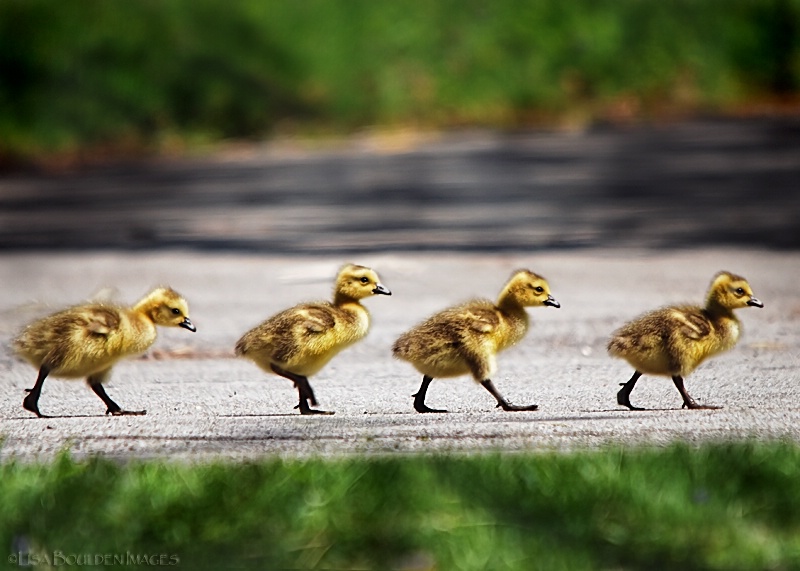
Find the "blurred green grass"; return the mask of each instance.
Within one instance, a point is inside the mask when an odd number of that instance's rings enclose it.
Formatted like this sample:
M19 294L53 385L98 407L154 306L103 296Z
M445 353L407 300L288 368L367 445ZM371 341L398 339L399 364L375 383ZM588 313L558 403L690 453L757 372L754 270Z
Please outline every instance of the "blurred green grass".
M21 545L40 561L55 554L145 554L179 558L181 568L202 569L533 569L797 569L800 565L800 448L796 444L744 442L695 446L680 443L664 449L613 449L559 453L363 457L292 460L273 458L237 463L116 462L104 459L75 461L65 454L49 464L4 463L0 467L0 540L12 557Z
M721 109L765 97L797 94L800 84L800 0L753 0L648 2L640 0L494 0L405 0L398 2L363 0L236 0L224 4L210 0L78 0L72 3L43 0L2 0L0 8L0 159L10 160L54 152L166 150L227 139L259 139L275 133L339 133L369 125L410 125L428 128L470 125L507 126L576 123Z
M258 139L276 133L339 133L369 125L409 125L427 128L478 125L500 127L601 121L729 108L761 97L796 96L800 85L800 0L672 0L664 3L635 0L498 0L491 2L464 0L377 2L369 0L235 0L224 4L210 0L137 0L81 0L63 3L46 0L2 0L0 12L0 159L10 160L54 152L166 150L227 139Z

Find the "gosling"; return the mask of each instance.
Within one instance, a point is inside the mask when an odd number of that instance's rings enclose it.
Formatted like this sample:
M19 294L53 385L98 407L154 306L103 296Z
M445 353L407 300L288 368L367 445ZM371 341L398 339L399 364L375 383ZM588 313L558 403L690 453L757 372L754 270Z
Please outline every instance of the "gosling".
M23 401L23 408L41 417L47 417L41 413L38 406L43 384L48 375L69 379L85 377L90 388L107 405L106 415L145 415L146 411L125 411L107 395L102 383L107 380L113 365L120 359L143 353L154 343L157 335L156 326L178 326L195 333L196 329L189 318L187 302L171 288L156 288L130 308L104 303L90 303L71 307L38 320L28 325L13 342L16 353L39 369L37 380Z
M624 325L612 334L608 347L609 354L626 360L636 370L628 383L621 383L622 388L617 395L617 403L632 410L644 410L631 404L630 395L637 381L642 374L662 375L671 377L683 400L682 408L695 409L717 409L722 407L699 404L689 395L684 386L684 378L705 360L710 357L730 349L736 344L740 335L740 323L732 310L749 306L762 308L763 304L754 296L750 286L743 277L723 271L715 275L708 291L705 307L685 305L666 307L647 313Z
M415 394L414 409L421 413L445 413L447 410L430 408L425 403L426 394L432 379L440 377L452 377L469 374L495 397L498 406L507 411L535 411L539 405L513 405L498 392L491 379L496 370L496 353L514 345L522 339L528 330L529 322L525 307L546 306L559 308L560 304L552 297L547 280L527 270L519 270L514 273L501 292L496 303L481 299L468 302L445 310L432 316L397 339L392 350L395 357L408 361L424 376L419 391Z
M276 314L243 335L236 344L235 351L237 355L250 359L267 372L276 374L292 381L299 392L299 403L296 407L302 415L334 413L310 408L318 404L307 377L317 373L336 355L344 349L360 340L367 334L370 324L370 313L359 301L373 295L391 295L391 291L380 283L377 273L371 269L363 266L349 264L341 267L335 282L333 301L300 304Z

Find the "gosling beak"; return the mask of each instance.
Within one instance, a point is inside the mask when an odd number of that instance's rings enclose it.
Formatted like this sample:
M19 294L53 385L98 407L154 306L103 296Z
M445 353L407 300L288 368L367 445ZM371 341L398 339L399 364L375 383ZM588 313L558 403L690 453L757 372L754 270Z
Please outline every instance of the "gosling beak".
M391 295L391 291L380 283L378 283L374 289L372 291L373 294Z
M560 303L553 298L552 295L548 295L548 298L544 301L544 305L549 306L556 308L561 308Z
M752 306L762 308L764 307L763 303L755 297L751 296L747 303L748 306Z
M193 324L188 317L185 317L183 321L178 326L186 329L192 332L196 332L196 328Z

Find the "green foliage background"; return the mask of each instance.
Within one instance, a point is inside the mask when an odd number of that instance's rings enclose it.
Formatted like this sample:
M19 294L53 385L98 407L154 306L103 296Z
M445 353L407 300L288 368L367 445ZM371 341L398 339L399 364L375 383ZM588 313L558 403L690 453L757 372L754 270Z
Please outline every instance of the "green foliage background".
M51 464L0 464L0 542L13 557L20 542L40 561L54 554L162 554L180 559L180 569L396 569L405 566L422 569L797 569L800 565L800 449L796 444L747 442L738 444L674 445L665 449L615 449L566 453L410 456L301 460L265 459L254 462L191 464L134 461L124 464L102 459L77 462L64 455Z
M277 132L338 133L369 125L404 125L446 127L465 125L511 126L601 120L621 115L638 117L725 108L764 97L797 95L800 84L800 0L673 0L662 2L638 0L436 0L375 1L371 0L236 0L222 3L212 0L79 0L68 2L45 0L1 0L0 17L0 159L92 148L123 150L157 149L229 138L261 138Z

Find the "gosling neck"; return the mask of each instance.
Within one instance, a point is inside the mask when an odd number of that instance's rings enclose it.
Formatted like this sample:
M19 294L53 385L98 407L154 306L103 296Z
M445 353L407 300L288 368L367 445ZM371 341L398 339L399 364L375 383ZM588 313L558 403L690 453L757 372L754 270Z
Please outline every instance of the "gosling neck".
M333 301L333 305L340 307L351 305L357 305L362 307L359 299L341 292L336 291L334 295Z
M150 296L146 296L139 301L133 306L132 310L136 313L144 316L152 322L155 323L155 315L159 304Z
M733 310L721 304L717 298L713 295L709 295L706 302L705 311L714 318L727 318L736 320Z
M511 314L513 315L526 314L525 309L517 300L514 296L508 294L507 292L502 292L499 297L496 304L499 309L505 313Z

